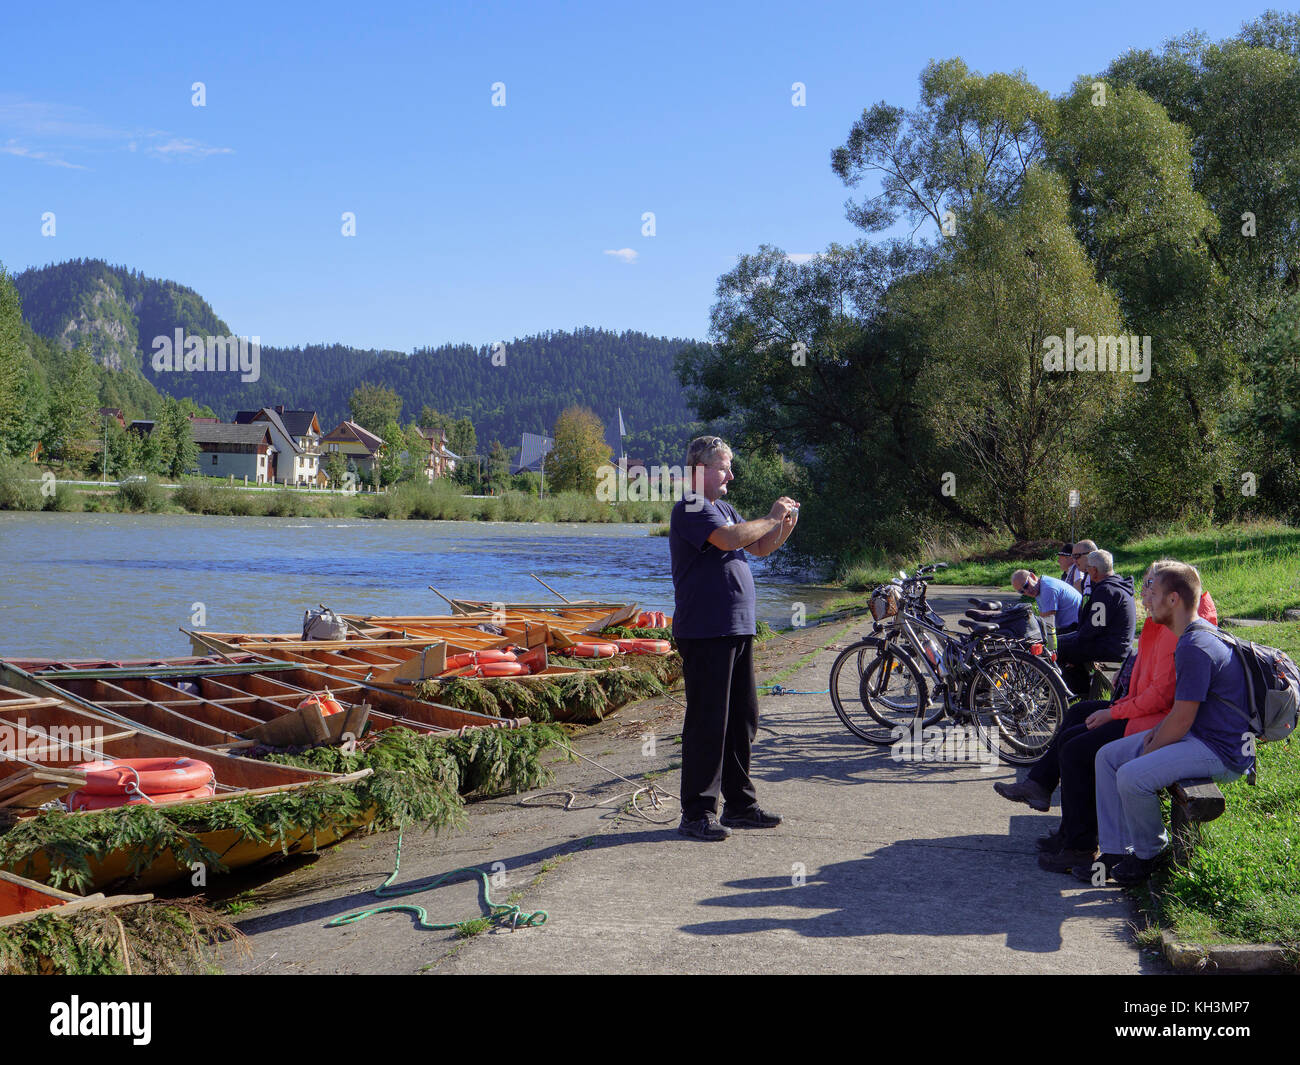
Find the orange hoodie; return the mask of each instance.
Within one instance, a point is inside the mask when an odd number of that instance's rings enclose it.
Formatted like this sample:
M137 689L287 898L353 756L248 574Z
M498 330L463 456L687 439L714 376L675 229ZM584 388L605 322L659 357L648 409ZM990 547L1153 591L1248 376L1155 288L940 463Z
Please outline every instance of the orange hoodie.
M1140 634L1137 653L1127 694L1111 705L1110 712L1113 720L1126 720L1125 737L1156 727L1172 709L1176 685L1174 654L1177 643L1172 630L1148 617ZM1217 625L1216 609L1208 593L1204 593L1198 604L1198 615Z

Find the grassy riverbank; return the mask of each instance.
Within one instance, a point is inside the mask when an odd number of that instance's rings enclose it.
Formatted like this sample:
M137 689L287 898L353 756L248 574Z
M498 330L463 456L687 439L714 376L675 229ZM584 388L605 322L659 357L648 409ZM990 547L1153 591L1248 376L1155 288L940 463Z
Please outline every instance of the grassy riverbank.
M293 488L249 489L203 478L183 478L181 484L169 487L154 480L96 487L66 484L54 479L32 481L30 467L19 476L0 470L0 510L106 513L184 513L227 516L347 518L427 520L614 523L659 523L668 520L672 502L607 502L575 493L559 493L542 498L516 490L494 497L468 497L450 482L405 483L383 493L316 493Z

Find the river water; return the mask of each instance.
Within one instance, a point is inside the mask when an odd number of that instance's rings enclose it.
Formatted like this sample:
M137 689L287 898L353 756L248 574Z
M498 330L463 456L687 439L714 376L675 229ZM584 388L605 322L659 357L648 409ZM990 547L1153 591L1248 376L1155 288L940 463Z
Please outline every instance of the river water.
M593 525L331 519L0 512L0 654L9 657L122 657L190 654L182 627L221 631L300 632L303 610L324 603L337 611L362 614L440 614L450 610L428 585L457 598L530 602L559 601L528 575L534 573L567 597L639 603L643 609L673 612L667 537L648 535L651 525ZM811 616L837 592L769 571L766 560L751 558L758 594L758 615L775 626L788 626L799 602Z

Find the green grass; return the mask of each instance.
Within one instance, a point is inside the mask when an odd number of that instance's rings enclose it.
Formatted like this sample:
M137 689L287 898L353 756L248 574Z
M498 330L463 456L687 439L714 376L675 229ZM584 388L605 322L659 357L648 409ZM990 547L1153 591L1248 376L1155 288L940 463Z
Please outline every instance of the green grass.
M1147 536L1121 545L1101 544L1114 555L1116 571L1137 578L1153 560L1166 557L1196 565L1221 615L1274 620L1281 619L1283 609L1300 606L1300 528L1262 523ZM1048 575L1058 575L1056 556L1050 555L1024 561L976 561L958 556L936 556L917 561L949 561L949 568L936 576L935 584L988 586L1010 590L1010 575L1018 568L1030 568ZM896 570L881 565L853 569L844 576L844 586L851 591L865 591L896 574Z

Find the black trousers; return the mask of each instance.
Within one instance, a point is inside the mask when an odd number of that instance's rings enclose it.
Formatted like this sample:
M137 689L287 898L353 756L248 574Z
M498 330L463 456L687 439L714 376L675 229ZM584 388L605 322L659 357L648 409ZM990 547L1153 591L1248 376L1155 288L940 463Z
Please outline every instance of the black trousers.
M1091 681L1091 668L1094 658L1090 653L1082 650L1077 646L1077 633L1062 633L1058 640L1057 659L1063 678L1070 689L1077 694L1086 694Z
M718 796L722 797L728 810L739 813L756 805L756 793L749 775L751 747L758 727L758 703L753 664L753 636L730 636L705 639L678 639L677 646L682 657L686 699L686 710L682 736L681 806L684 819L694 820L717 811Z
M1055 738L1045 753L1031 768L1027 776L1044 788L1050 795L1061 781L1060 758L1062 745L1067 736L1077 735L1080 730L1087 732L1085 721L1093 712L1110 706L1110 701L1090 701L1084 700L1068 708Z
M1062 818L1061 828L1063 848L1073 850L1092 850L1098 843L1098 829L1095 784L1096 778L1095 761L1097 753L1106 744L1124 737L1127 720L1114 720L1090 730L1081 724L1069 734L1062 733L1059 737L1059 750ZM1104 706L1109 704L1099 703L1093 705Z

